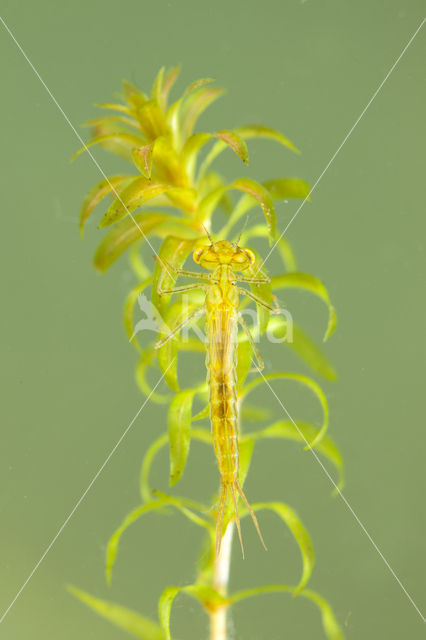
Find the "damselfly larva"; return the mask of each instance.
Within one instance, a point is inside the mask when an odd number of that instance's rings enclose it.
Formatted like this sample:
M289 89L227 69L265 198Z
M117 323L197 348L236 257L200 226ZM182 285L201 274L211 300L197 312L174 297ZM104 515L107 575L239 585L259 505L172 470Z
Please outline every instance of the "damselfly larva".
M206 314L207 340L207 356L206 361L210 400L210 414L213 442L221 479L221 493L217 518L216 541L216 556L220 551L224 513L228 494L232 496L235 518L243 556L244 552L237 505L239 495L247 507L263 545L265 546L256 517L242 489L239 479L238 425L236 381L237 348L238 344L238 323L242 326L252 347L260 369L263 367L253 339L240 311L240 295L247 296L273 313L279 312L250 291L237 285L240 282L254 284L269 283L269 278L259 273L252 278L239 275L255 265L255 256L250 249L240 248L237 243L223 241L213 242L209 235L210 245L197 247L193 254L194 261L205 269L210 270L210 274L193 272L175 268L169 263L162 265L165 270L171 269L177 275L196 278L201 282L178 287L173 289L162 289L160 277L158 294L182 293L189 290L202 289L206 294L204 305L194 310L163 339L155 345L158 349L189 323L202 315Z

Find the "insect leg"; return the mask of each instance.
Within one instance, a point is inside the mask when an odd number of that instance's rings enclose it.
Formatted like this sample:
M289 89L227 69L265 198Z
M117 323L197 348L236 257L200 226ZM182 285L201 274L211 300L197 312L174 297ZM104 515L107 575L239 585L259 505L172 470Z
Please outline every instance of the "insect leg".
M205 285L197 283L195 284L185 285L171 289L163 289L160 287L157 288L157 291L160 296L163 295L167 294L180 293L191 290L200 289L205 289Z
M258 368L262 371L264 367L264 364L258 349L254 341L253 337L247 324L243 318L241 312L239 315L239 321L242 327L245 332L258 364Z
M269 304L251 292L246 289L242 287L237 287L239 291L242 295L245 295L250 298L258 304L260 305L274 314L279 314L280 312L278 309L273 307Z
M173 329L170 333L154 345L154 349L158 349L164 345L170 339L174 336L185 326L190 322L195 319L199 317L205 313L205 307L201 308L196 308L177 325Z
M156 258L156 261L162 266L165 271L167 266L174 274L179 275L186 277L190 277L197 278L204 280L210 280L210 274L206 273L199 272L195 272L183 269L178 268L173 265L167 260L163 258Z
M257 274L257 272L254 273L256 273L256 277L252 277L254 278L239 275L236 277L237 281L245 282L255 284L267 284L271 282L271 280L269 276L262 274L264 273Z

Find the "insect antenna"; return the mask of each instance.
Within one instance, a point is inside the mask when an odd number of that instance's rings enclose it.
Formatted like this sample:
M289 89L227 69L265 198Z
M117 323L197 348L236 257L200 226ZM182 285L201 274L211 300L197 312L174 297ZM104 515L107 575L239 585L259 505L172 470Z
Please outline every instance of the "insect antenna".
M212 246L214 247L214 241L210 233L204 224L202 222L202 227L203 227L206 234Z
M238 236L237 240L233 243L236 248L238 246L243 233L244 233L246 227L248 222L248 218L249 216L247 215L244 222L243 227L242 227Z

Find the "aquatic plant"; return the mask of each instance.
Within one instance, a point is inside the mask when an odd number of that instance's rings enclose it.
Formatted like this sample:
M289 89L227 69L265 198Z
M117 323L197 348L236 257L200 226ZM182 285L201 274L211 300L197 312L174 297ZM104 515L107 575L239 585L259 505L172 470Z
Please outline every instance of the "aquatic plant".
M203 353L206 347L200 339L177 334L167 341L164 337L203 302L203 292L196 289L185 291L185 297L171 298L169 293L190 254L212 234L212 224L222 223L213 238L227 240L249 248L254 260L247 271L250 295L241 306L255 302L257 313L256 338L272 331L276 338L293 337L281 347L293 349L317 375L333 380L335 372L317 345L285 314L269 315L277 306L276 291L294 287L315 294L327 305L329 317L324 339L328 338L336 327L336 316L324 284L315 276L297 271L295 257L287 239L278 236L274 201L309 198L309 184L300 178L278 177L261 183L244 176L228 182L213 168L217 157L227 149L248 165L247 139L264 138L277 142L293 152L299 152L292 142L278 131L258 124L210 132L194 131L200 116L223 92L209 77L193 82L178 99L170 103L169 96L180 71L177 67L158 73L149 96L128 82L124 82L122 101L97 105L112 113L88 121L93 136L86 146L97 145L131 162L132 170L105 178L93 188L84 200L80 216L81 231L98 205L109 196L113 196L98 226L110 228L95 252L94 266L103 273L127 250L137 280L124 305L124 325L129 339L138 351L137 380L140 390L154 402L168 405L168 427L144 454L140 477L141 503L127 516L109 540L106 556L106 580L109 585L123 536L131 525L152 511L160 517L174 509L203 530L205 539L197 567L197 580L192 584L166 587L159 600L158 621L70 586L72 593L102 616L135 636L147 640L171 640L170 619L174 598L183 594L201 603L210 621L210 640L227 639L227 617L230 607L247 598L270 592L281 592L309 600L318 607L325 635L331 640L342 640L343 634L327 600L306 587L314 566L314 551L308 532L293 508L282 502L253 503L253 511L271 510L291 532L300 548L302 567L299 583L264 585L229 594L228 581L236 508L241 519L249 512L247 505L224 504L222 549L219 554L216 539L217 520L221 518L218 496L213 497L213 505L151 489L150 472L160 451L169 446L171 487L177 484L184 473L192 439L212 447L212 433L202 424L209 416L208 388L205 382L190 387L178 367L183 353ZM328 406L326 396L317 382L309 376L283 371L261 375L259 366L252 367L253 345L245 331L238 335L236 397L239 410L239 484L243 487L256 442L272 439L296 441L326 457L336 468L340 487L343 481L343 462L337 446L328 434ZM313 393L323 411L321 427L303 421L275 420L268 426L245 432L244 422L269 419L269 412L246 401L252 391L275 378L301 385ZM276 243L283 265L283 272L259 282L262 260L252 242L261 239ZM147 313L147 320L157 324L163 338L159 343L139 344L142 333L133 322L136 303ZM160 394L150 382L153 371L159 370L173 394ZM256 206L263 211L263 222L241 228L242 218ZM156 236L162 240L152 269L143 258L148 244L151 255ZM195 327L201 328L201 320L194 318Z

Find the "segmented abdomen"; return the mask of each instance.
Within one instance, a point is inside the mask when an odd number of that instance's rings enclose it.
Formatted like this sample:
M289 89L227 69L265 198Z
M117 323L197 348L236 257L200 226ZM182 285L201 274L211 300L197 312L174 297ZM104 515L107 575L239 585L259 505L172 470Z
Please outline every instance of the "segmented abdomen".
M222 479L226 483L231 483L238 478L238 442L236 380L237 334L238 310L229 305L223 304L207 311L207 329L208 345L206 362L210 395L210 413L214 446L219 469Z

